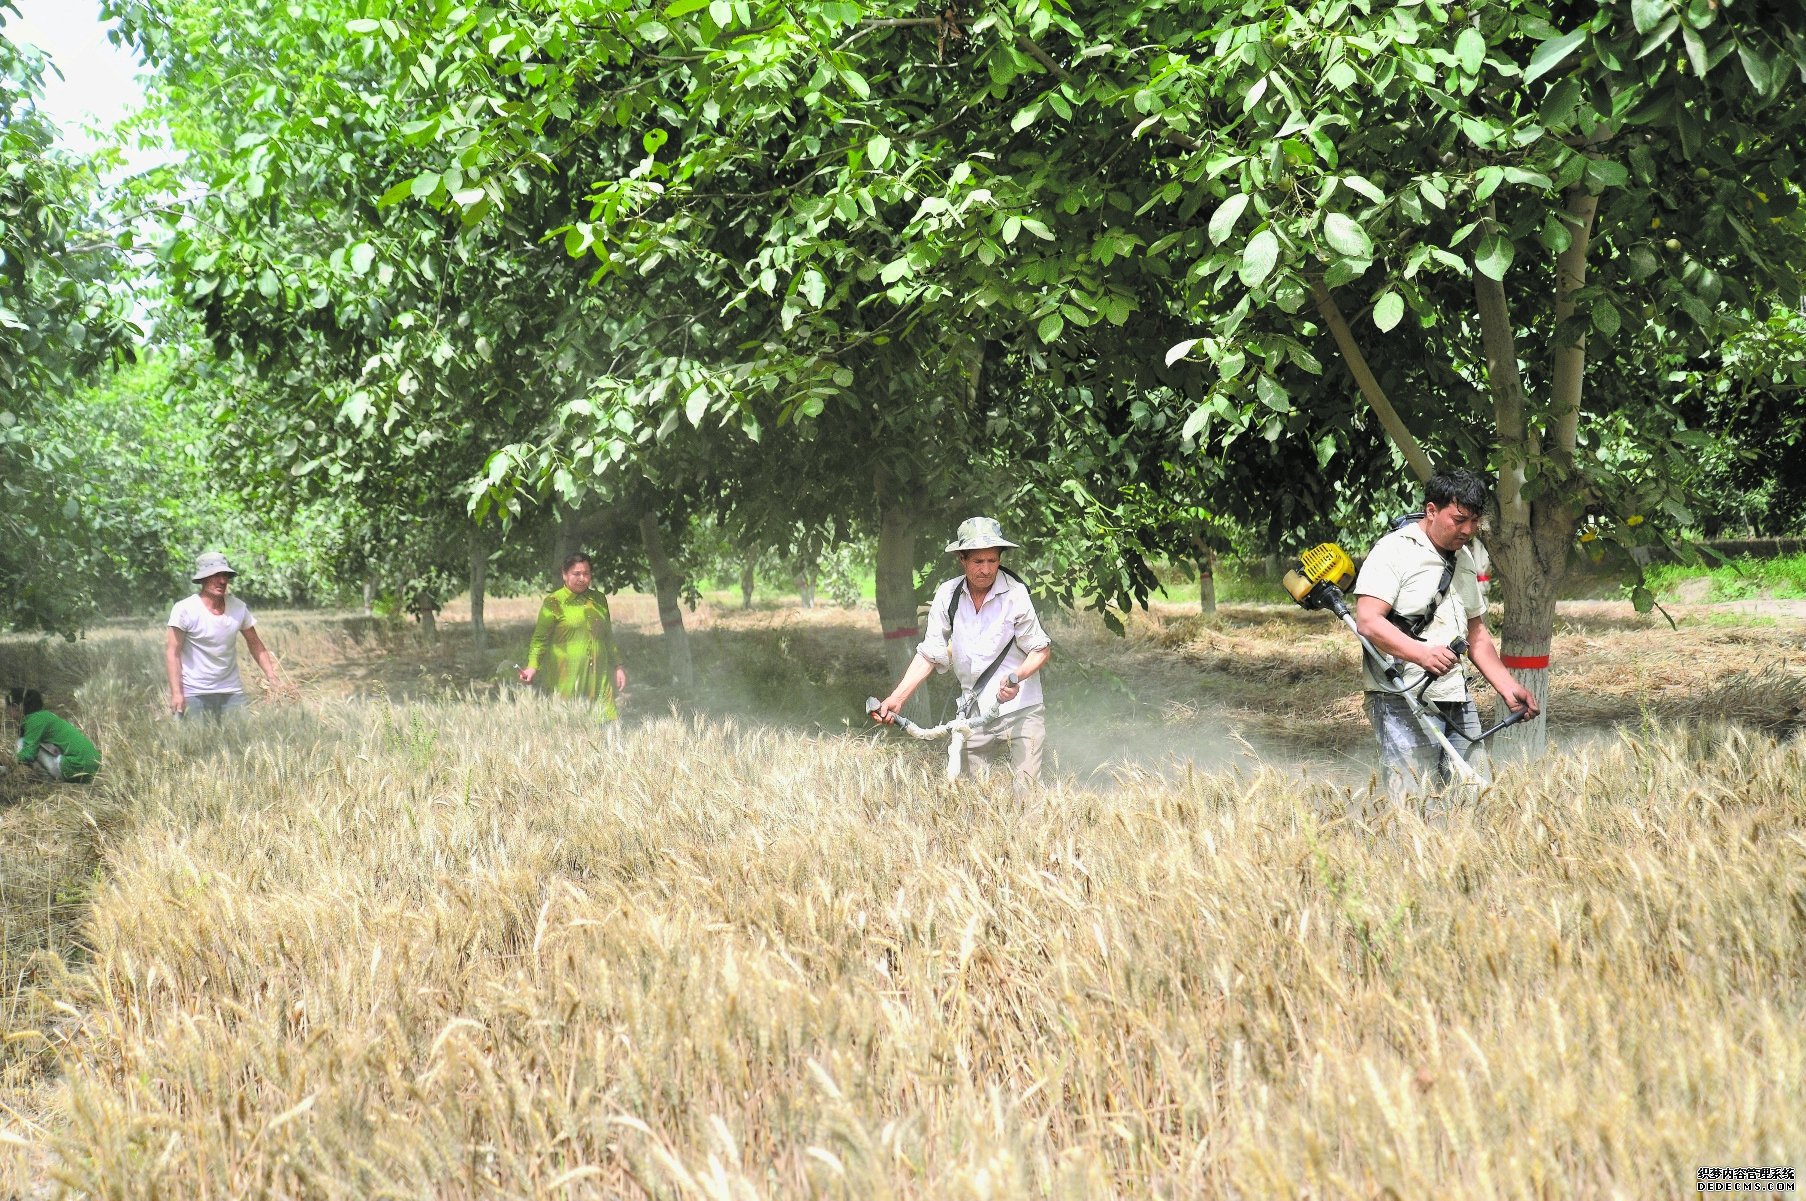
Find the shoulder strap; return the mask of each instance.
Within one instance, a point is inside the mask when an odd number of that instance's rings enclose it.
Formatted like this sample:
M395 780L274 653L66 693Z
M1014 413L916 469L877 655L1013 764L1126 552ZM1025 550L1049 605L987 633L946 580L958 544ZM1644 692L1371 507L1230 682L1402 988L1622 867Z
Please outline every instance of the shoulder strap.
M1015 645L1015 640L1012 636L988 666L975 680L970 695L978 696L997 672ZM965 592L965 582L962 578L956 585L946 611L946 616L949 627L949 641L951 638L953 620L956 614L959 599ZM1000 564L1000 569L1018 583L1026 587L1026 583L1021 576Z
M1444 565L1435 595L1423 611L1412 617L1406 617L1394 613L1390 615L1404 632L1416 639L1430 625L1451 591L1456 565L1456 554L1442 556Z

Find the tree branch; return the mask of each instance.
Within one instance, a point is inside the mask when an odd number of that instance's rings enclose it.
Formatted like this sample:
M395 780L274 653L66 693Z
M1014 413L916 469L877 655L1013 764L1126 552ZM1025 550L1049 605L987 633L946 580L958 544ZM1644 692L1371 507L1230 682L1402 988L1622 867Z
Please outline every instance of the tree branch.
M1311 287L1313 298L1364 398L1378 417L1383 427L1404 456L1413 473L1422 481L1427 481L1433 473L1433 467L1427 454L1405 425L1371 370L1338 306L1320 279L1311 279Z
M1027 34L1018 32L1015 43L1018 48L1033 58L1046 70L1063 83L1073 86L1076 82L1074 76L1059 64ZM1186 134L1169 127L1162 127L1162 134L1167 140L1188 150L1195 151L1203 149L1202 143Z
M1577 437L1586 352L1586 334L1578 333L1567 343L1560 341L1562 326L1577 313L1576 294L1585 285L1588 247L1600 199L1581 183L1567 189L1564 218L1572 238L1556 262L1556 300L1554 314L1557 341L1552 361L1549 450L1550 458L1565 472L1572 468Z
M1474 289L1502 456L1499 473L1498 497L1501 525L1525 533L1530 527L1530 505L1523 495L1526 464L1534 453L1526 423L1524 390L1508 301L1501 281L1490 279L1471 264ZM1489 224L1493 222L1495 208L1489 201L1484 214Z

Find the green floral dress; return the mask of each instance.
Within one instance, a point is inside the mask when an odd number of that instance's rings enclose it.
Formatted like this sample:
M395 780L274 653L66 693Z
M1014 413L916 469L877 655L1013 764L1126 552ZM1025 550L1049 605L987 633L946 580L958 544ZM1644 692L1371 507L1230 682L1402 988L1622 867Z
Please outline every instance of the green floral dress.
M597 705L603 722L618 719L614 689L614 670L622 661L612 630L606 598L594 589L574 596L568 587L561 587L545 598L532 637L526 667L538 670L549 649L551 659L541 680L556 695L586 699Z

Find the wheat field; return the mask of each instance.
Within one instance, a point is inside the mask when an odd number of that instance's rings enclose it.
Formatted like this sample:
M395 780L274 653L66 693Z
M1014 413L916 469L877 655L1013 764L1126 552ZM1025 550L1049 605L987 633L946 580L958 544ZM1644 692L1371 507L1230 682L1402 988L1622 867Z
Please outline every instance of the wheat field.
M1505 776L1473 806L1383 813L1365 786L1278 765L1227 772L1122 770L1106 788L1069 776L1032 795L941 783L935 759L904 743L674 712L643 716L613 750L580 712L515 694L331 692L304 664L409 652L295 624L279 641L308 698L201 731L153 720L154 630L101 634L25 667L64 679L108 757L101 780L86 790L35 790L1 812L0 1197L209 1198L1644 1198L1692 1193L1697 1166L1800 1164L1806 1146L1806 748L1800 738L1712 722L1648 726Z

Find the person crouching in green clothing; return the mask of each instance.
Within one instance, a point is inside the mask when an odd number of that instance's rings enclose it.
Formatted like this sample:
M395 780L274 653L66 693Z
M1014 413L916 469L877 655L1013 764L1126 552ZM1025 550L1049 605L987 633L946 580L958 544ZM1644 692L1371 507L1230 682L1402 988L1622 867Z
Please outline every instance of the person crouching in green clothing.
M84 783L92 779L100 766L100 756L94 744L70 723L44 708L41 694L36 690L12 689L8 694L7 713L8 721L19 722L22 735L17 746L17 760L23 764L37 763L54 781Z
M534 683L549 650L546 686L556 695L587 700L595 705L604 724L618 720L616 696L627 688L627 678L612 628L606 597L591 590L593 568L589 555L577 553L566 559L562 572L563 586L545 597L532 637L526 667L518 674L523 683ZM617 727L610 725L611 741Z

